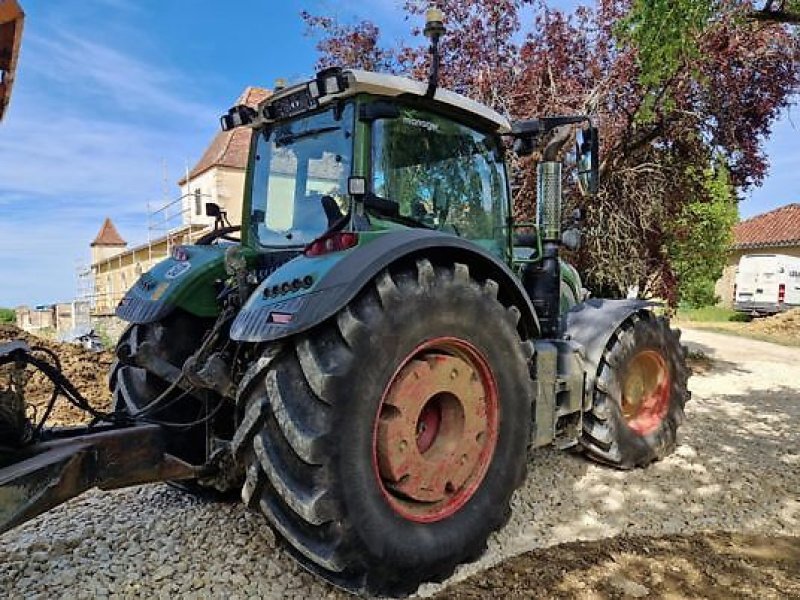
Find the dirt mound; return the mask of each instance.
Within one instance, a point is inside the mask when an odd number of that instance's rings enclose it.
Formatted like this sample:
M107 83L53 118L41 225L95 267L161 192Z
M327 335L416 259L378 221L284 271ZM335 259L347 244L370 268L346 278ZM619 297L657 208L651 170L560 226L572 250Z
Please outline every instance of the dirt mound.
M800 598L800 537L767 536L717 532L690 535L672 535L661 537L622 537L592 542L576 542L525 553L440 592L435 600L466 600L491 598L520 599L541 599L671 598Z
M752 321L745 326L746 330L755 333L774 335L794 339L800 341L800 309L792 309L792 310L762 319L756 319Z
M99 353L91 352L77 345L55 342L29 334L13 325L0 325L0 343L20 339L25 341L31 346L40 346L55 352L61 362L63 373L73 384L97 409L105 411L110 408L110 394L108 390L107 379L110 366L113 360L113 353L107 350ZM52 394L53 386L47 378L38 372L33 375L26 388L26 397L29 403L36 411L35 417L31 415L34 421L41 417ZM77 425L87 423L91 418L80 410L73 407L63 398L59 398L55 408L48 421L48 425ZM0 373L0 385L6 385L6 377Z

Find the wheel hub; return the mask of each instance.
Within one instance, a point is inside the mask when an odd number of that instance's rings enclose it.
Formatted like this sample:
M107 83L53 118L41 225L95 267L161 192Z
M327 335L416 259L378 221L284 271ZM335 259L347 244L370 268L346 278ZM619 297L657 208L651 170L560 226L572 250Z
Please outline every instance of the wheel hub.
M475 348L463 340L441 339L424 344L409 355L392 379L386 391L378 417L375 436L375 460L384 495L396 512L412 520L426 522L442 519L458 510L474 493L486 472L493 453L497 435L497 394L494 379L485 361Z
M622 387L622 411L628 426L639 435L647 435L658 429L668 410L671 387L671 378L666 362L661 353L654 350L645 350L634 355L627 365Z

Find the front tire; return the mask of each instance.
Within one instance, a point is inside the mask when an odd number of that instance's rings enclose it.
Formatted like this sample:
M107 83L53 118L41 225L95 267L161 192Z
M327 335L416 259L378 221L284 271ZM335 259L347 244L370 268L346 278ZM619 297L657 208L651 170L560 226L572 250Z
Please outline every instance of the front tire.
M131 351L135 353L138 345L147 342L153 345L161 358L180 368L188 357L199 347L205 333L213 325L213 320L198 318L179 310L159 322L146 324L132 324L122 335L118 345L127 344L131 346ZM169 383L142 368L122 363L118 360L112 365L109 377L113 411L133 414L146 407L169 388ZM197 397L184 394L178 388L161 404L164 408L147 416L152 419L176 423L193 422L199 417L202 401ZM168 440L170 453L194 464L202 464L205 459L205 432L203 426L189 429L176 428ZM174 482L175 486L193 493L202 493L204 488L193 482Z
M684 406L690 395L687 389L687 381L690 373L685 361L685 351L680 342L679 332L671 329L666 317L658 317L647 309L630 316L613 334L602 355L597 371L592 409L584 415L584 426L580 443L585 453L594 460L623 469L643 467L672 453L676 446L678 428L684 419Z
M248 472L242 495L247 504L262 511L302 564L335 584L354 591L399 594L412 592L424 581L447 578L459 563L476 558L484 549L488 536L507 521L512 492L523 482L531 423L532 384L528 373L529 344L522 342L516 328L519 312L498 302L496 282L477 283L463 264L437 269L424 259L413 270L383 274L331 322L280 347L269 348L240 384L240 402L247 410L233 446L242 448ZM405 465L403 452L413 456Z

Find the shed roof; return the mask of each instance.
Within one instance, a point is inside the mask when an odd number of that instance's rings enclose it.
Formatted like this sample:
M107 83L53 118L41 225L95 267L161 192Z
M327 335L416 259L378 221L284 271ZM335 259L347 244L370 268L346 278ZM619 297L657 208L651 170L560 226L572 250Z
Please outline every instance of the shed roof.
M792 203L771 211L751 218L741 222L734 227L734 241L733 248L738 249L776 247L782 247L794 245L800 245L800 203Z

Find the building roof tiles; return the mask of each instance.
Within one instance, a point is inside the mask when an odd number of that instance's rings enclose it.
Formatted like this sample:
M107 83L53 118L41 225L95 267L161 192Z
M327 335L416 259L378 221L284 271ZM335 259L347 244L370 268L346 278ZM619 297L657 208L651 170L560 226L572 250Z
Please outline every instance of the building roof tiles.
M737 249L775 247L794 245L800 245L800 203L792 203L771 211L751 218L741 222L734 227L734 242L733 247Z

